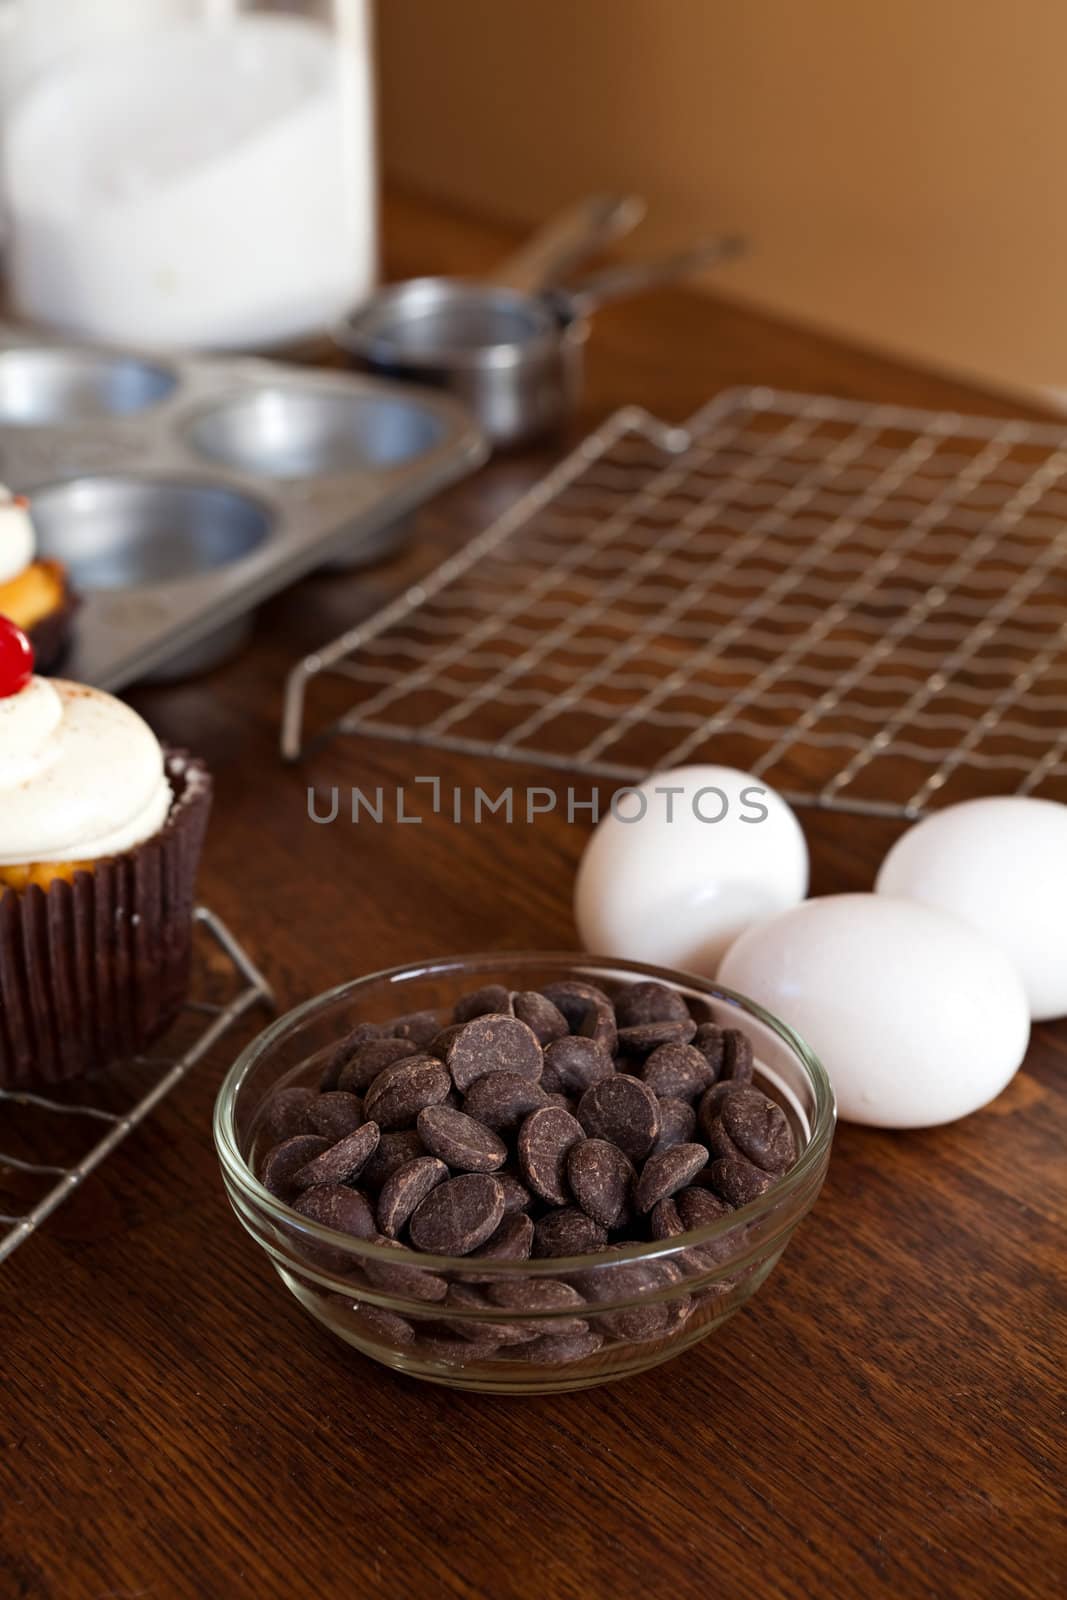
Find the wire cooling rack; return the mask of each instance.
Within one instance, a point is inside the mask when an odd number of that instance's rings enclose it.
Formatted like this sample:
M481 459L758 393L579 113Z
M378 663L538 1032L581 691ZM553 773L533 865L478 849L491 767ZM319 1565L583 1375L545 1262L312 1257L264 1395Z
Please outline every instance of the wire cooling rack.
M726 392L679 429L631 407L614 416L488 530L375 617L301 662L289 676L282 753L292 760L305 748L305 700L312 681L329 675L350 685L347 708L325 731L372 735L631 782L684 762L714 760L753 771L794 803L912 818L938 803L984 793L1064 794L1067 760L1067 433L1062 427L927 412L759 389Z
M217 916L202 906L195 911L196 923L206 937L198 940L193 996L154 1055L138 1059L86 1080L51 1089L49 1094L0 1090L0 1262L7 1258L69 1197L252 1006L273 1004L269 986L235 938Z

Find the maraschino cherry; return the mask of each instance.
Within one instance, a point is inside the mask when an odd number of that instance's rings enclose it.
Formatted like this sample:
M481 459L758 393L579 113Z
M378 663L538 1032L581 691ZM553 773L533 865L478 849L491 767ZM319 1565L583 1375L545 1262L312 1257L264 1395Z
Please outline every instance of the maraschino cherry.
M24 632L6 617L0 616L0 699L11 697L21 692L33 677L34 659L32 647Z

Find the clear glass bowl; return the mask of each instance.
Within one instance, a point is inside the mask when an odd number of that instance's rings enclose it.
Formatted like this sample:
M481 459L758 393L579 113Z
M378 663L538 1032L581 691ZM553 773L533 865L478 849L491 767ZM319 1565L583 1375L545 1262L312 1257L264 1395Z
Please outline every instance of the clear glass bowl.
M215 1107L214 1134L228 1196L239 1219L268 1256L284 1284L315 1319L364 1354L403 1373L450 1387L505 1393L553 1393L616 1380L675 1357L722 1325L764 1282L819 1192L827 1167L835 1122L833 1091L820 1061L789 1028L747 999L706 980L647 965L571 954L521 953L450 958L377 973L327 992L281 1017L244 1051L223 1082ZM430 1256L337 1233L303 1217L267 1191L253 1171L263 1152L265 1109L277 1089L316 1085L330 1050L358 1021L381 1022L410 1012L434 1009L445 1026L457 999L487 983L528 990L572 976L614 991L637 980L658 979L680 989L698 1018L743 1028L756 1054L756 1083L783 1106L792 1125L799 1153L795 1166L758 1200L701 1229L665 1241L617 1247L582 1256L508 1263ZM555 1301L536 1310L524 1305L535 1284ZM499 1305L519 1294L523 1309ZM545 1290L544 1280L569 1287Z

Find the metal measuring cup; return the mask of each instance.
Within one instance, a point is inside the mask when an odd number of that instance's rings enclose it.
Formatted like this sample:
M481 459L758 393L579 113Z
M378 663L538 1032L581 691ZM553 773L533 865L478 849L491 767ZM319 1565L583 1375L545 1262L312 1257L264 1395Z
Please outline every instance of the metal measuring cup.
M417 278L386 287L350 315L334 333L335 340L361 368L396 379L425 383L449 390L466 404L495 448L523 445L561 426L575 410L581 391L589 317L600 305L673 280L739 252L740 240L721 238L658 260L613 266L569 288L554 287L583 256L632 228L643 213L643 204L634 197L599 196L583 201L548 226L486 283L442 277Z

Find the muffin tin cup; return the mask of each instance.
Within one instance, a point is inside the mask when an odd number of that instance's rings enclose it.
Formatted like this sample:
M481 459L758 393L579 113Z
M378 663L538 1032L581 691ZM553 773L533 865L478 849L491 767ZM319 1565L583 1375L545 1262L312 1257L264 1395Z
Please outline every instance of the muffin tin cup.
M26 346L0 351L0 424L6 428L82 425L108 418L135 416L152 408L172 393L179 380L172 367L135 356L77 348Z
M323 370L292 367L256 359L164 358L44 342L22 330L0 327L0 479L32 498L41 558L64 562L83 603L65 669L82 681L113 690L139 678L184 675L211 666L241 644L256 605L314 568L363 566L394 547L407 515L439 488L485 459L485 441L464 411L451 398Z
M612 1381L667 1360L716 1330L748 1300L771 1272L797 1226L817 1197L827 1166L834 1125L834 1100L825 1072L806 1046L784 1025L747 999L697 978L636 963L533 953L457 958L381 973L329 992L281 1018L243 1053L221 1088L215 1111L215 1139L228 1196L239 1220L265 1253L283 1283L312 1317L355 1349L398 1371L446 1386L514 1394L565 1391ZM511 1262L427 1255L337 1233L312 1222L269 1193L254 1175L266 1140L265 1119L270 1100L281 1088L315 1085L338 1039L359 1021L379 1022L432 1008L444 1023L458 997L487 983L523 990L571 976L614 987L651 977L683 992L696 1014L746 1029L756 1048L759 1085L779 1101L792 1125L800 1154L794 1167L759 1199L706 1227L666 1240L621 1245L581 1256ZM537 1312L501 1309L486 1294L493 1282L559 1279L578 1292L580 1306Z
M166 771L175 796L169 815L160 832L129 852L76 873L72 881L58 880L47 888L0 889L0 1086L11 1087L32 1083L56 1083L140 1053L171 1024L186 998L190 961L195 879L211 803L211 780L204 765L182 751L166 754Z

